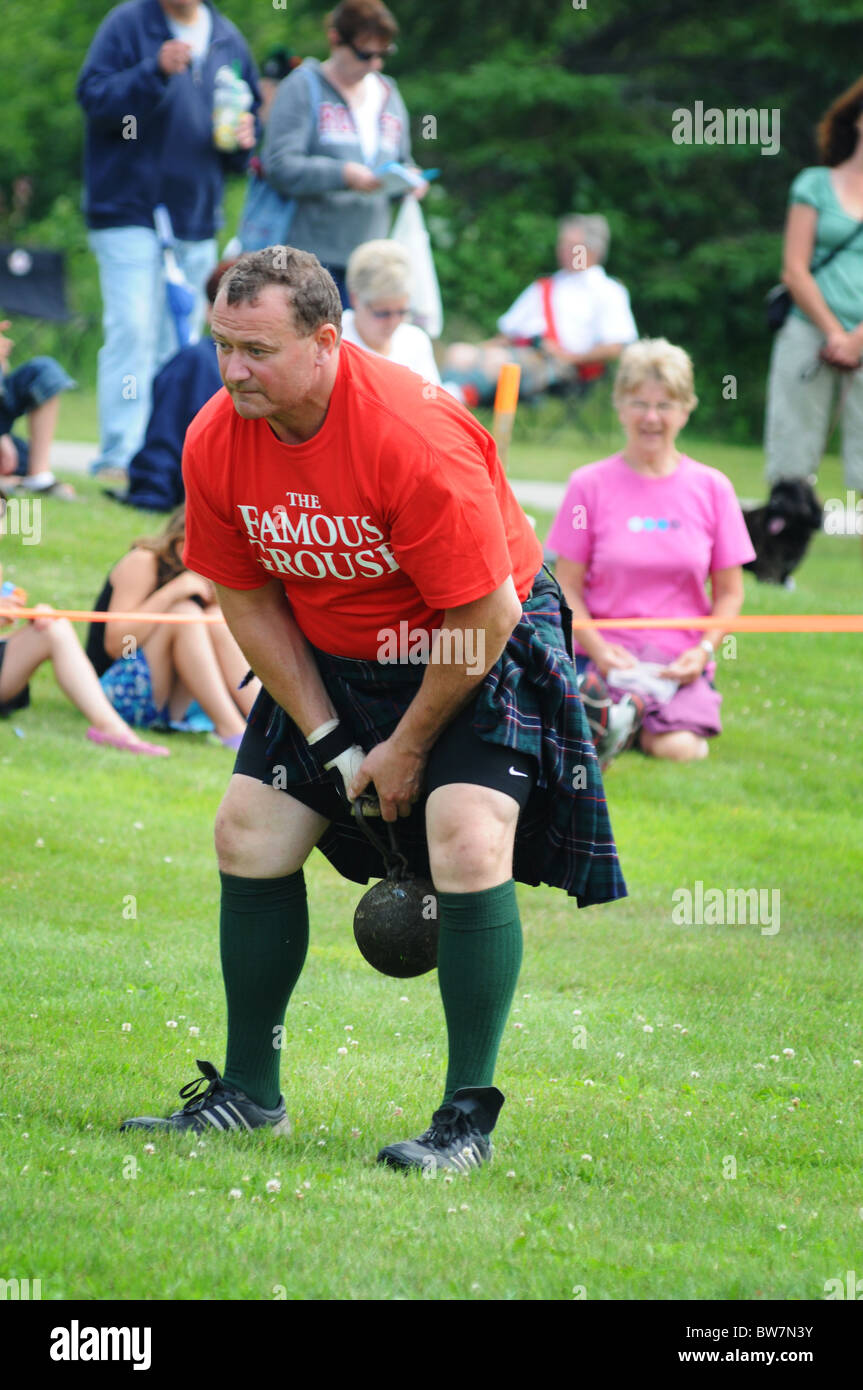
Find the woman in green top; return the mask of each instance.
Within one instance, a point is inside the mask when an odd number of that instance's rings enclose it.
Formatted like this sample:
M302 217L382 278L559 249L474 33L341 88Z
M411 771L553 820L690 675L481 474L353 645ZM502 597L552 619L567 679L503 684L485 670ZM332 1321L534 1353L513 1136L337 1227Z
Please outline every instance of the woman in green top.
M818 126L817 137L823 164L803 170L792 184L784 241L783 280L792 295L793 309L775 339L769 376L766 427L767 472L770 482L816 474L826 442L836 391L841 391L842 449L847 487L863 491L863 372L859 371L863 351L863 77L833 103ZM818 268L832 250L836 252L822 270ZM860 233L848 240L857 227Z

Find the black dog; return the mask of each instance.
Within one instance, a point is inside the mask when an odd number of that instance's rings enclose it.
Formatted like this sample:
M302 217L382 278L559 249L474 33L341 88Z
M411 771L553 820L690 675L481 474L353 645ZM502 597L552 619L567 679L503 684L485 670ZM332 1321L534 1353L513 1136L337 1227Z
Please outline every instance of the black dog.
M743 514L757 558L743 567L752 571L761 582L784 584L803 559L813 534L821 528L823 507L816 497L811 483L806 479L784 479L773 485L766 505L745 510Z

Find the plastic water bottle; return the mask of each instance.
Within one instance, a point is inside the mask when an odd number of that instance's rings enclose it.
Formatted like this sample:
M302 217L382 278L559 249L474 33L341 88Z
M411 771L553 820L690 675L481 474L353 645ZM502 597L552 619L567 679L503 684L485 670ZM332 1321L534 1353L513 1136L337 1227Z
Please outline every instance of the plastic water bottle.
M253 99L251 89L240 74L239 64L235 62L230 65L223 65L215 73L213 118L214 144L220 151L231 152L238 148L238 127L241 116L252 107Z

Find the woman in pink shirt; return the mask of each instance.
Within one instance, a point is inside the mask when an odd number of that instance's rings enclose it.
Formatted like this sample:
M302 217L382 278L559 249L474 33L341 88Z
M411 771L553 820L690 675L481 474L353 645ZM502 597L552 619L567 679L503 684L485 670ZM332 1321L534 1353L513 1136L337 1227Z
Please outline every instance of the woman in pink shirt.
M739 614L743 599L742 565L755 556L733 487L725 475L678 452L675 441L697 403L689 354L663 339L643 339L627 347L621 356L613 398L627 438L623 452L575 471L549 536L549 548L558 555L556 574L572 611L576 652L589 659L586 668L607 681L613 702L625 693L614 684L616 671L624 673L620 679L641 682L645 674L639 663L653 663L652 675L677 686L657 693L635 683L645 702L639 745L648 754L683 761L707 757L708 739L721 732L720 696L713 686L715 648L724 634L726 621ZM707 629L597 629L579 627L584 618L658 617L713 616L716 624Z

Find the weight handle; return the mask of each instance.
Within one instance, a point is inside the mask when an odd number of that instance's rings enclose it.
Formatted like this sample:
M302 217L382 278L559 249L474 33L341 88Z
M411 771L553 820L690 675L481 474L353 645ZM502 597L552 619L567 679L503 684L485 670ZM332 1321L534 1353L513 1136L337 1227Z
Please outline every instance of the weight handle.
M401 879L409 876L407 858L399 851L393 824L388 822L388 831L390 844L388 848L382 839L371 827L364 814L362 797L353 802L353 815L356 822L366 837L382 856L388 879Z

